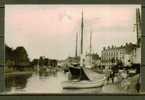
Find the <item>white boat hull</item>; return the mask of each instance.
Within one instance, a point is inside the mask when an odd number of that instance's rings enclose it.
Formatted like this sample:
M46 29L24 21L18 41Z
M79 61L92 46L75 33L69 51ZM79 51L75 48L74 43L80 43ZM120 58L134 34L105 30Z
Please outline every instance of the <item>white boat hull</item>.
M91 88L95 88L103 86L104 84L105 79L102 79L98 81L64 81L62 84L63 89L80 89Z

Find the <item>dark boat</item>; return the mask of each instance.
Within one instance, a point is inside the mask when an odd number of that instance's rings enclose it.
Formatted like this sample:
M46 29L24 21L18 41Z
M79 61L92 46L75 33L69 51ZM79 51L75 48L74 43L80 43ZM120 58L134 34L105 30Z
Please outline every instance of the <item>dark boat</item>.
M79 66L75 67L71 67L73 66L69 67L69 71L71 75L71 80L72 80L76 79L80 81L85 80L90 80L86 74L85 73L82 67L77 67Z
M104 85L105 78L102 79L98 81L94 81L89 78L89 75L88 77L85 71L85 68L83 68L79 66L70 66L69 69L70 79L68 81L64 81L62 84L63 88L66 89L81 89L90 88L94 88L99 87Z

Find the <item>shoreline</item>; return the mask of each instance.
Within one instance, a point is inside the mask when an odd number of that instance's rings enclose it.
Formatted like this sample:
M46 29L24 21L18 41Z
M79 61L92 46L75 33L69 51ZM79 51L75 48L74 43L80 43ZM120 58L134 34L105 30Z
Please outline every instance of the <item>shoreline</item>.
M16 72L5 73L3 74L7 77L9 76L20 75L24 75L33 74L33 71L21 71L23 72L19 71L14 71Z

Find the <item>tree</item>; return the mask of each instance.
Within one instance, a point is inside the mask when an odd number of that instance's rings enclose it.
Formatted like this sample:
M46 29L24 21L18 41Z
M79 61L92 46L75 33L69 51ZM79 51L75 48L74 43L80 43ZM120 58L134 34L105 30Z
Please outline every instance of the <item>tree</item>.
M40 66L44 66L44 57L42 56L40 56L39 60L39 64Z
M28 66L29 64L29 60L27 52L24 47L20 46L21 47L17 47L14 51L14 53L15 61L16 65L21 66Z
M14 66L15 62L14 64L14 58L13 49L6 45L5 46L5 60L6 64L5 62L6 66L10 67L9 66L11 67Z
M50 60L50 62L52 67L56 67L57 65L57 60L54 59Z
M5 59L8 60L8 59L13 60L13 52L12 48L8 47L10 46L5 45Z
M44 65L47 66L49 65L49 60L50 59L46 58L44 60Z
M39 61L38 59L33 59L31 63L32 66L34 66L38 65Z

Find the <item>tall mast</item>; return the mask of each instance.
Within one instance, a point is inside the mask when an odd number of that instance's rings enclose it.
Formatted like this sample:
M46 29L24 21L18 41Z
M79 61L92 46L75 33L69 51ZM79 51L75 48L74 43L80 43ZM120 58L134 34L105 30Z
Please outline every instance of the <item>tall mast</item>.
M83 66L84 64L83 51L83 30L84 26L83 17L83 10L82 12L81 25L81 42L80 47L81 45L80 50L80 54L81 52L80 57L80 66Z
M90 55L92 52L92 32L90 32Z
M84 26L83 17L83 12L82 10L82 14L81 25L81 54L83 54L83 30Z
M78 44L77 45L78 41L78 33L76 33L76 45L75 56L77 57L78 56L77 52Z
M92 32L90 32L90 50L89 54L90 60L90 67L92 63L92 54L91 56L92 52Z
M136 26L137 38L137 42L138 46L140 46L141 38L141 21L139 8L137 8L136 11Z

